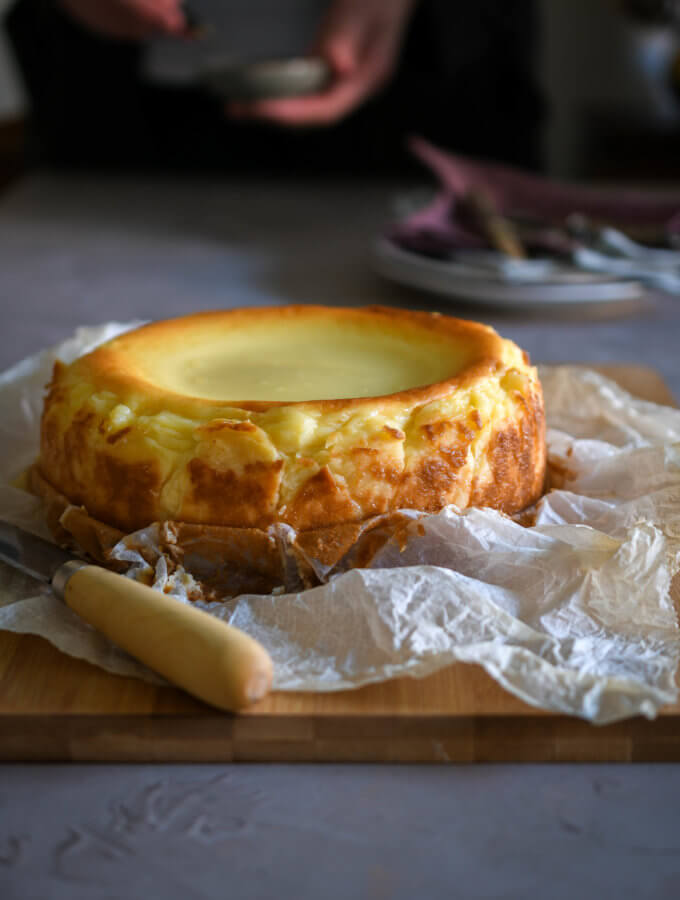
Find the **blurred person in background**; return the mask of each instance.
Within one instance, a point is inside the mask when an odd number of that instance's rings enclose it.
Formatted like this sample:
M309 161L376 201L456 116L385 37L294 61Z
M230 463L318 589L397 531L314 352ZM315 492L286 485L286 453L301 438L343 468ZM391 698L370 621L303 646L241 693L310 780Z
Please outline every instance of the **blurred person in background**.
M202 23L218 23L209 39L200 38L181 0L16 0L4 23L31 103L31 149L34 159L44 164L95 167L166 168L215 171L394 173L410 167L404 139L414 133L457 152L533 168L540 166L543 105L535 75L538 26L534 0L274 0L203 0L194 4ZM304 19L311 38L284 48L288 55L318 55L328 63L333 77L317 95L229 104L205 88L199 76L205 56L221 48L232 56L240 52L238 23L251 23L249 54L273 47L288 18ZM190 61L180 79L167 61L175 55L175 62Z

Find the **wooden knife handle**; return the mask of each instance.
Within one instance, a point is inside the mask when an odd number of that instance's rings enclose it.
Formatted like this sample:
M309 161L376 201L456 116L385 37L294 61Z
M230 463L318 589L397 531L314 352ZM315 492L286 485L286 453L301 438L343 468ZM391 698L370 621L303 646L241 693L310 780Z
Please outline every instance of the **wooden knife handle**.
M272 662L266 650L248 635L199 609L130 579L97 566L67 563L54 578L53 586L72 610L119 646L176 685L204 701L223 710L235 711L258 701L269 692L272 680Z

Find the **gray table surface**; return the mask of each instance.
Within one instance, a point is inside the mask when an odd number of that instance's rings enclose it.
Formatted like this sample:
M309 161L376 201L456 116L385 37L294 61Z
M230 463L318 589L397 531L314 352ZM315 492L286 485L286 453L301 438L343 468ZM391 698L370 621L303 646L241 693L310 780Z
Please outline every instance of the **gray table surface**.
M239 766L0 765L0 898L167 898L381 898L469 898L678 897L680 878L680 768L672 765L476 766ZM630 362L656 367L679 397L680 300L656 296L629 317L591 319L518 315L459 305L380 282L367 265L369 242L389 217L397 185L189 181L40 175L18 184L0 200L0 369L69 335L78 325L172 316L196 310L241 305L311 302L352 305L377 302L433 309L486 321L529 351L535 361Z

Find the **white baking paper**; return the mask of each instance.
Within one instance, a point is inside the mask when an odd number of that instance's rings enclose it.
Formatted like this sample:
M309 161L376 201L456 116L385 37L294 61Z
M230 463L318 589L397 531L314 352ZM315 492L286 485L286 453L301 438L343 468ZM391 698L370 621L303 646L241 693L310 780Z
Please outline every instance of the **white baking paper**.
M549 455L555 471L565 474L564 486L543 498L534 527L525 527L495 511L475 509L461 513L451 507L434 516L415 514L409 540L387 543L366 569L340 571L319 587L293 594L237 597L222 603L198 604L256 637L273 655L276 690L332 691L401 676L422 677L457 660L477 663L509 691L533 705L603 723L638 714L653 718L660 706L677 698L675 675L680 654L680 635L670 591L672 577L680 568L680 411L636 399L595 372L569 367L543 367L541 373L547 413ZM70 341L24 361L0 376L0 515L46 537L40 502L11 483L36 456L43 391L56 356L66 361L137 323L80 329ZM155 680L155 676L92 630L36 583L3 565L0 569L0 628L42 635L60 649L116 673ZM162 557L156 567L156 586L170 588L184 603L181 577L169 582Z

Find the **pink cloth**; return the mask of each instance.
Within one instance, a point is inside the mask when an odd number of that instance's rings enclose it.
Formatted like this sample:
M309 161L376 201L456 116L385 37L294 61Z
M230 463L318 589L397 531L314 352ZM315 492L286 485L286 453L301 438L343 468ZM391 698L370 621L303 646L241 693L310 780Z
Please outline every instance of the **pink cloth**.
M523 214L544 221L547 229L550 224L562 223L570 214L578 213L612 225L646 225L664 227L668 234L680 234L680 191L666 192L620 188L596 188L556 181L504 165L483 163L442 151L420 138L413 138L410 145L413 152L437 176L442 190L431 204L394 227L389 235L398 243L419 252L435 254L459 247L478 247L486 245L486 241L469 223L457 216L457 204L470 190L483 189L503 214ZM544 246L551 246L552 238L544 242Z

